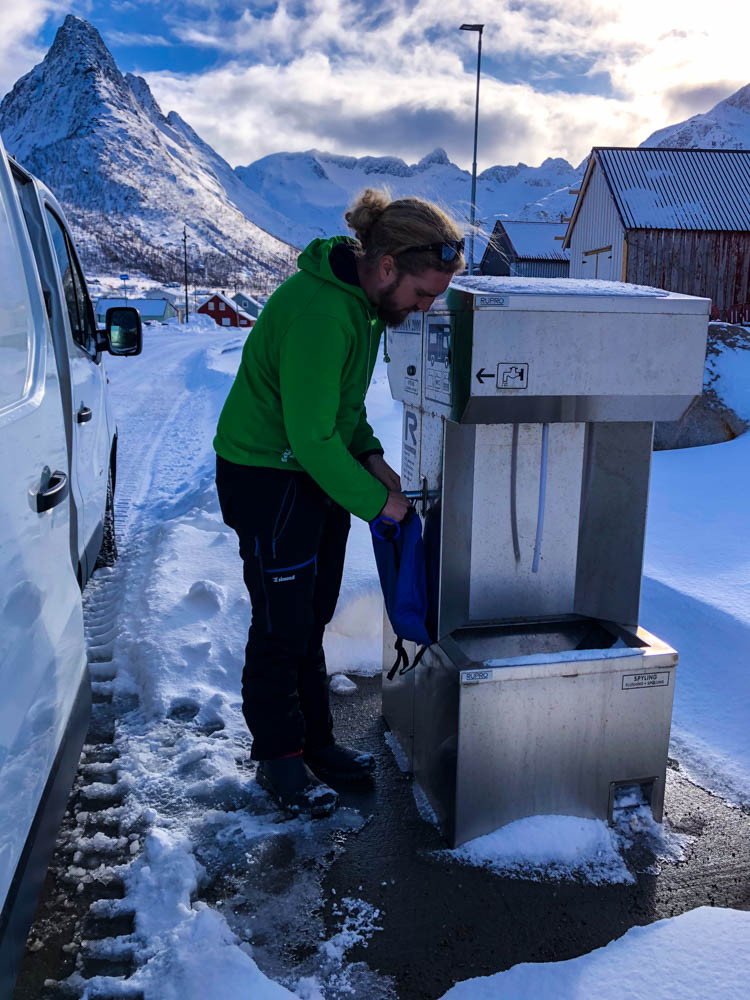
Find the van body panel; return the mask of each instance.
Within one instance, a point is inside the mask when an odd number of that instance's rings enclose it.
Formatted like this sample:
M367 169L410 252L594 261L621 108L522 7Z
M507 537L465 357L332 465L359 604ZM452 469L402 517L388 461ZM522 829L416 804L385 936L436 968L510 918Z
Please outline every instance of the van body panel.
M81 596L70 554L70 473L63 407L62 384L41 284L14 182L0 143L0 347L0 363L3 373L0 391L0 467L4 483L0 493L0 763L0 802L13 804L0 811L0 908L6 921L6 903L70 721L81 685L88 685Z
M81 746L87 730L91 705L91 692L89 680L86 675L81 682L64 735L45 787L4 904L0 909L0 997L10 996L21 966L27 934L33 918L39 892L43 883L78 764Z
M69 305L75 310L75 304L67 297L77 280L87 301L86 286L62 209L48 188L17 164L12 164L12 170L35 257L43 294L48 304L49 318L61 384L69 458L69 471L74 512L71 521L71 556L75 569L79 568L82 587L92 573L101 542L110 457L115 429L101 354L95 350L86 351L74 337ZM92 332L96 329L91 305L88 301L86 321ZM83 422L78 416L85 410L91 410L91 417Z

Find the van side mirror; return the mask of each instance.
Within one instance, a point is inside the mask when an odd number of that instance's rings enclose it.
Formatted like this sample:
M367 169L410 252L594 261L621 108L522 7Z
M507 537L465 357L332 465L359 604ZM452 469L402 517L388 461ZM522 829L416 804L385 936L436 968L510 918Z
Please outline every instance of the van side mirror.
M138 310L132 307L110 307L106 313L106 348L113 356L134 356L140 354L142 350L142 327L141 318Z

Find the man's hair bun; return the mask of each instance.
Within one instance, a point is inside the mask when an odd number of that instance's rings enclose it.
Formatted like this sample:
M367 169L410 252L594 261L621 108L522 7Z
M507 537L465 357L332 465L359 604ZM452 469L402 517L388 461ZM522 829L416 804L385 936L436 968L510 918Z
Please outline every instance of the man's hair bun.
M442 209L433 203L414 197L392 200L388 190L367 188L358 195L345 214L346 223L355 233L359 246L355 248L356 255L368 267L373 267L383 255L389 254L397 256L399 272L418 274L430 267L452 275L465 268L464 256L459 250L446 262L441 252L433 247L444 242L457 243L462 240L462 228Z
M391 200L386 191L370 188L366 188L358 197L345 213L344 217L350 229L352 229L361 245L365 248L369 242L368 238L374 225L381 217Z

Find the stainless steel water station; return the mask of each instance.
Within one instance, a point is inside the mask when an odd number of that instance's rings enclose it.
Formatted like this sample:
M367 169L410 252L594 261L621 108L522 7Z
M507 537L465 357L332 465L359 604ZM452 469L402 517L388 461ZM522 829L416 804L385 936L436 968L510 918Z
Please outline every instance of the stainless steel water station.
M610 819L619 788L635 786L661 822L677 652L639 626L639 603L654 421L679 419L702 387L710 300L612 282L559 279L457 277L427 315L415 314L387 333L391 395L403 403L402 480L439 547L427 551L437 590L437 640L414 668L386 679L394 660L393 633L385 620L383 712L452 847L528 815L561 814ZM410 662L416 650L406 643Z

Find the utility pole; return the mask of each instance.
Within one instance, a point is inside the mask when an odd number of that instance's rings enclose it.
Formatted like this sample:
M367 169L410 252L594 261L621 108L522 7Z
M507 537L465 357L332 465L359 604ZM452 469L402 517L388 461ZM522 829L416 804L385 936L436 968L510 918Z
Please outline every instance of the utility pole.
M186 226L184 226L183 233L184 255L184 280L185 302L185 324L189 321L188 283L187 256L187 245Z
M476 93L473 160L471 194L470 225L468 263L468 275L473 274L474 254L474 237L476 206L477 147L480 75L483 24L461 24L460 30L478 32L478 48Z

